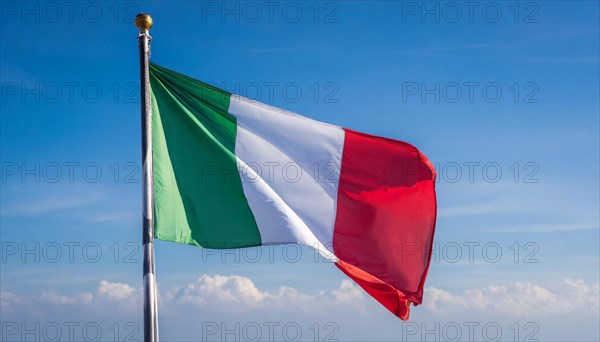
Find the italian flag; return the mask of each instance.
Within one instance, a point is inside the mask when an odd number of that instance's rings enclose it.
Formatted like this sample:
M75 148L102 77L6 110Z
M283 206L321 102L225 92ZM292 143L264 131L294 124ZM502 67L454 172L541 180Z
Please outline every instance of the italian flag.
M368 293L401 319L408 320L410 303L417 305L422 302L423 288L430 261L436 216L435 171L428 159L412 145L399 141L370 135L317 121L232 94L207 84L151 63L150 78L152 97L152 136L155 209L155 237L162 240L211 248L238 248L264 245L298 243L315 248Z

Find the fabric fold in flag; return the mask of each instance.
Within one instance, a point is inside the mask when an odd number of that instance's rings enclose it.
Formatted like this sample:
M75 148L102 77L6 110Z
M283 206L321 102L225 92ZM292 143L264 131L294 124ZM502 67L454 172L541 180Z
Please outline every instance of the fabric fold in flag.
M315 248L368 293L401 319L408 320L410 303L417 305L422 302L423 288L430 261L436 217L435 169L421 152L411 145L400 141L374 136L327 124L235 95L202 82L151 63L153 158L155 201L155 234L158 239L208 248L237 248L276 244L299 243Z

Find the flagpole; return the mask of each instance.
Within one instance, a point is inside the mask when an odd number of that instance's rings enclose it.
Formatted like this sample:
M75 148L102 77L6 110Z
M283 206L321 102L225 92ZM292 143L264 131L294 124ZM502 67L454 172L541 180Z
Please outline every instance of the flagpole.
M153 22L151 16L147 14L138 14L135 19L135 24L139 30L138 40L139 44L140 68L141 102L142 155L143 168L142 172L143 193L142 197L143 205L143 276L144 312L144 342L158 342L158 324L156 284L154 258L154 211L152 155L151 104L149 78L149 49L151 38L149 32Z

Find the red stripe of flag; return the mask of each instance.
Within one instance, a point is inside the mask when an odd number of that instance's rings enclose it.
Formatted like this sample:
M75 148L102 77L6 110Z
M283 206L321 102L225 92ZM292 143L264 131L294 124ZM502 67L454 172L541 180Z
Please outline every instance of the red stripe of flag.
M364 134L346 129L333 240L334 253L340 260L336 265L372 296L397 316L404 320L408 319L410 302L416 305L422 303L423 287L429 266L436 218L435 171L431 163L415 147L403 142Z

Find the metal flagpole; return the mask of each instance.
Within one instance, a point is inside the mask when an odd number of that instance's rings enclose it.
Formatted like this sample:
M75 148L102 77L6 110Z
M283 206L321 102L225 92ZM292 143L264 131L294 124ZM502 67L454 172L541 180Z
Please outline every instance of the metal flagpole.
M139 30L138 40L139 44L140 68L141 102L142 151L143 172L142 176L143 190L143 255L144 259L143 264L144 321L144 342L159 342L158 333L157 300L154 255L154 212L152 154L151 105L149 78L149 47L151 39L149 32L153 22L151 17L147 14L138 14L135 19L135 24Z

